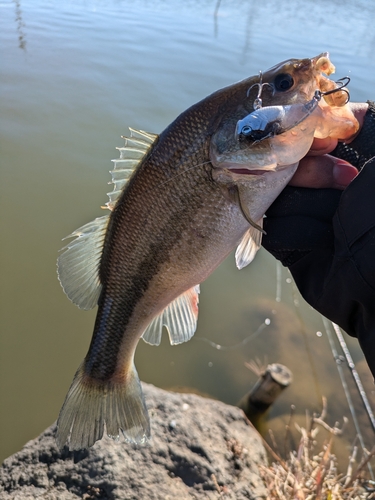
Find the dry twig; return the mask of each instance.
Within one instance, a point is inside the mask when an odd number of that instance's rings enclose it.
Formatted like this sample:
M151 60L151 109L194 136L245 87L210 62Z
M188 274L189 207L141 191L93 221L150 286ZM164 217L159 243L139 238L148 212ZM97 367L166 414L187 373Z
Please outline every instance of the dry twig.
M296 425L301 435L300 441L297 451L290 453L289 459L285 461L265 442L266 447L275 461L270 467L261 467L261 474L268 489L269 500L368 500L375 497L375 493L369 492L362 477L365 468L369 461L375 454L375 447L367 454L358 467L357 471L353 473L357 451L355 449L351 455L346 475L340 475L337 471L336 458L332 452L332 446L335 436L342 433L346 423L345 418L341 429L337 423L332 427L325 422L326 414L326 401L323 399L323 407L320 416L314 415L304 428ZM331 438L320 453L314 453L316 431L316 424L323 427L330 432Z

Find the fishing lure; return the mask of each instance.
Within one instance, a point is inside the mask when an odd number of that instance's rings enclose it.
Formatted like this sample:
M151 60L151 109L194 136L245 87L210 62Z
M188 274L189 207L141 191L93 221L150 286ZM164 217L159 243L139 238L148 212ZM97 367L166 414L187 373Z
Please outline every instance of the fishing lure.
M342 105L346 104L349 100L349 93L346 87L351 79L348 76L336 81L337 87L327 91L316 90L311 100L305 103L301 103L282 106L270 106L262 107L262 103L261 94L265 85L272 87L270 83L262 83L262 75L260 72L260 82L253 85L248 89L248 95L253 86L258 86L258 94L254 101L254 111L242 119L237 122L236 133L239 138L247 138L252 140L254 145L264 140L286 132L291 129L297 126L311 115L318 106L323 96L324 97L340 91L345 92L346 98Z

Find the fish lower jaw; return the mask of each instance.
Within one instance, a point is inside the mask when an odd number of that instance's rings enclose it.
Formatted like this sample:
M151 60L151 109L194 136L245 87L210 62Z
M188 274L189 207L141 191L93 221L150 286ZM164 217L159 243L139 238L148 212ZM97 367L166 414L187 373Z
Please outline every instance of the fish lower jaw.
M274 164L259 168L248 168L244 165L239 164L214 170L213 173L213 179L218 182L224 184L242 182L254 184L258 185L267 181L270 175L273 177L276 173L287 169L292 165L278 165Z
M234 175L247 176L257 176L257 177L283 170L291 166L289 164L285 164L280 165L276 164L272 164L265 166L258 169L254 168L248 168L245 166L231 167L227 167L226 170L229 175Z
M245 168L230 168L232 169L228 169L231 174L246 175L253 175L258 176L267 173L267 170L252 170Z

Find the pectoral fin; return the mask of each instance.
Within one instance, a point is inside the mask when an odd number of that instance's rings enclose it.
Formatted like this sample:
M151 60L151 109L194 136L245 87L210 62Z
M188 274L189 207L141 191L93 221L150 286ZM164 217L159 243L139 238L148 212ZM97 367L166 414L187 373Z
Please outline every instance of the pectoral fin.
M161 341L162 329L164 325L167 328L171 345L179 344L188 341L194 334L196 329L198 314L198 304L199 284L178 297L172 302L156 317L153 320L142 335L143 340L148 343L154 345L159 345Z
M241 269L251 263L255 256L261 245L262 236L262 232L256 227L251 227L247 230L242 239L236 250L235 257L237 269ZM258 221L256 225L262 230L263 218Z

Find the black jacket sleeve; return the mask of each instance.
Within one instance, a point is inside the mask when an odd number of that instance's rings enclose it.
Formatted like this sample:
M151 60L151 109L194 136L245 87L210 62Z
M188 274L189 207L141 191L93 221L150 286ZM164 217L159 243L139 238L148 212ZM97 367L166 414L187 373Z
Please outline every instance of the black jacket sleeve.
M357 337L373 375L375 376L375 158L363 170L344 192L332 222L333 237L332 246L327 246L313 250L290 266L290 270L302 295L314 308L339 325L349 334Z
M330 189L324 190L287 187L267 212L264 226L267 233L263 241L264 247L289 268L303 297L317 310L343 328L348 334L357 337L373 375L375 376L375 119L375 106L371 102L361 132L353 143L347 146L340 145L333 154L348 159L361 170L358 175L343 192Z

